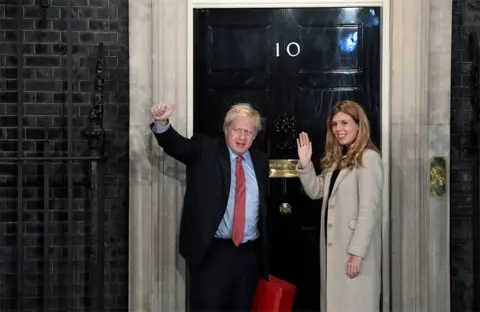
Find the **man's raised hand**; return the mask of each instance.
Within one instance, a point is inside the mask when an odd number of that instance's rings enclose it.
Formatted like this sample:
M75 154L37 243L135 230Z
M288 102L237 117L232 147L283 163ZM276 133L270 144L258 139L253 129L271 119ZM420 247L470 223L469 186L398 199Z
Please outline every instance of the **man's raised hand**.
M168 120L171 115L175 109L176 108L176 104L166 105L168 104L158 104L154 106L153 106L151 110L152 116L155 122L159 122L160 124L165 125L168 123Z

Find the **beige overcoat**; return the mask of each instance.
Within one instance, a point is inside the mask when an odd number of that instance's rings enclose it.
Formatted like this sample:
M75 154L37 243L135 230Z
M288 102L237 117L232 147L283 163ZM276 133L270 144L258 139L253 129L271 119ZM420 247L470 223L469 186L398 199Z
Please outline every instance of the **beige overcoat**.
M321 214L320 257L321 287L320 296L321 312L375 312L380 311L381 279L381 197L383 182L383 167L380 155L372 150L366 150L362 155L363 166L355 169L342 169L337 178L327 202L323 201ZM333 170L328 170L317 176L311 162L305 169L297 167L302 185L307 195L313 199L319 199L328 195L329 186ZM363 258L360 268L360 273L355 279L350 279L346 274L349 254L357 255ZM325 212L328 208L327 229L327 241L325 241Z

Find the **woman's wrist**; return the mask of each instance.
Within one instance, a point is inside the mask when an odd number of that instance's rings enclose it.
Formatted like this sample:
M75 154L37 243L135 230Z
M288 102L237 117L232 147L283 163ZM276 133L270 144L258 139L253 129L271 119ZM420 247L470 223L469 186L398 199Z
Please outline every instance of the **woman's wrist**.
M300 165L301 169L306 169L308 166L310 162L310 160L308 160L305 164L300 161Z

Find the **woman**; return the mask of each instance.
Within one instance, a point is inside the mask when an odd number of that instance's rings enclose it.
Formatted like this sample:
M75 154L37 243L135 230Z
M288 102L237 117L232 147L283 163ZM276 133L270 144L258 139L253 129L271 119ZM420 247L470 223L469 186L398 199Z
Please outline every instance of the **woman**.
M380 311L381 273L381 196L383 181L383 170L382 161L377 149L371 141L368 118L360 105L352 101L341 101L333 107L328 119L325 154L321 161L322 173L317 176L311 160L312 152L312 145L306 133L302 132L297 140L299 160L297 168L301 182L306 193L312 199L324 198L321 213L320 261L321 277L321 292L320 296L322 312L373 312Z

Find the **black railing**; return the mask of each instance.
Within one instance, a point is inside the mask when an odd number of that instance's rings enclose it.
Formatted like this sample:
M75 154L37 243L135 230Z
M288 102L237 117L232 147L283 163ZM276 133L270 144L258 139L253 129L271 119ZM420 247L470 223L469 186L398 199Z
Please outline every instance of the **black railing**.
M18 1L17 10L17 38L18 42L17 47L17 128L17 155L18 159L17 184L17 262L17 270L16 274L17 280L17 311L22 311L23 307L22 297L23 291L23 177L24 162L23 135L24 130L23 123L23 85L24 87L23 74L24 65L23 58L23 48L24 44L23 39L23 30L21 25L23 21L23 1Z
M90 205L92 212L90 239L91 239L90 245L92 249L90 258L91 270L90 270L93 281L92 294L93 306L96 311L103 311L104 261L104 186L103 182L104 172L104 168L103 163L105 159L104 149L105 141L105 132L103 126L103 118L104 106L103 101L104 79L102 74L103 70L103 44L99 45L96 69L95 91L93 100L94 106L90 113L89 119L90 125L83 133L88 139L89 148L91 152L92 159L89 164L90 184Z
M470 75L471 81L470 86L471 94L472 116L469 148L469 152L473 157L474 161L474 165L472 177L473 187L473 195L472 202L473 210L472 227L473 231L472 235L473 247L473 264L474 280L473 282L474 294L478 294L480 290L480 265L477 264L480 260L480 59L479 42L477 33L473 32L469 36L469 54L471 62L471 70ZM473 301L474 311L480 311L480 296L475 295Z
M43 273L43 293L35 295L41 298L40 306L35 306L36 310L51 311L77 311L80 304L83 312L87 310L98 312L104 310L104 193L105 133L103 125L104 106L103 101L104 82L103 71L104 65L103 44L99 44L96 59L95 86L93 93L93 106L90 112L88 125L81 134L88 142L89 150L87 155L74 155L74 121L74 117L73 88L72 14L67 13L67 49L66 53L67 93L65 104L67 112L67 152L58 152L51 148L49 140L40 142L40 148L35 155L26 151L24 143L24 69L23 32L22 28L23 16L23 1L18 1L17 32L17 97L17 149L16 156L6 154L0 158L0 163L17 163L17 184L9 186L17 189L16 252L16 287L14 295L15 307L8 307L9 311L15 309L20 312L32 307L30 295L26 295L26 256L26 248L24 241L26 223L24 219L25 207L25 166L41 164L43 179L37 182L34 187L43 190L43 249L43 265L40 269ZM79 255L74 241L76 237L74 199L74 166L78 164L83 164L87 181L82 186L88 190L87 205L91 212L87 245L88 255ZM51 216L55 187L66 188L67 231L60 234L67 240L67 255L62 254L62 258L68 265L59 272L53 272L50 255L54 244L51 228L56 221ZM74 287L79 284L74 262L84 257L89 276L84 278L86 291L90 296L81 300L86 302L79 304L75 302L79 296L73 298L77 292ZM53 168L60 164L66 167L66 186L53 184L54 172ZM59 274L65 275L65 279L52 281L52 277ZM56 291L59 285L64 291L60 300ZM68 4L67 12L72 12L72 0ZM46 10L49 6L42 5L48 2L42 1L40 7Z

